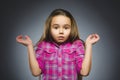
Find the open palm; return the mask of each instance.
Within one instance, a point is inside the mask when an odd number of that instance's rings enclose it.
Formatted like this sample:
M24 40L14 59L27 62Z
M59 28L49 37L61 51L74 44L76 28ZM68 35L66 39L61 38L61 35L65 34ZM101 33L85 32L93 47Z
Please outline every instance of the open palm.
M32 45L32 41L29 36L25 35L27 36L18 35L16 38L16 41L21 44L26 45L24 46Z
M94 44L98 41L99 41L100 38L98 34L91 34L87 37L86 42L86 43L93 44Z

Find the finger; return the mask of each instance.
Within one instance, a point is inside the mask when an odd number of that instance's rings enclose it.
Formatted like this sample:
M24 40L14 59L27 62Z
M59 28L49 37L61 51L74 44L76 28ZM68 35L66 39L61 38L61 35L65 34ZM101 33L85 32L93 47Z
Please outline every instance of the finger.
M23 36L21 35L17 36L16 39L17 41L21 39L22 39Z
M29 39L29 36L27 35L25 35L25 39Z
M94 34L91 34L90 37L90 39L94 38Z
M95 34L96 38L95 39L96 42L98 42L100 38L98 34Z
M95 34L96 38L99 39L100 39L100 36L97 34Z
M17 36L17 38L22 38L22 35L18 35L20 36Z
M97 38L98 37L94 34L92 34L93 38Z

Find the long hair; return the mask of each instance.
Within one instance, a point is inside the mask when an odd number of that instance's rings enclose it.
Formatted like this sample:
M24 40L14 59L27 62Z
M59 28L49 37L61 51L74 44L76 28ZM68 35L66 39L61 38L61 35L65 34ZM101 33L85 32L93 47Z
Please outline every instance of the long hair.
M40 39L37 43L37 44L42 41L51 41L52 37L50 32L51 24L53 17L60 15L62 15L68 17L71 21L71 31L69 37L67 41L72 42L78 39L80 39L78 29L76 22L74 18L71 14L71 13L63 9L55 9L55 11L54 9L48 17L45 23L44 30L44 31Z

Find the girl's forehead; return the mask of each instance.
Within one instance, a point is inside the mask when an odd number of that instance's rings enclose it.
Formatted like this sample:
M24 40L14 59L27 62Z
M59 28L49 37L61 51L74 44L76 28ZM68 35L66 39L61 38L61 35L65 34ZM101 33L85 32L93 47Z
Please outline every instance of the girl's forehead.
M56 15L55 17L54 15L52 19L57 18L63 18L70 19L70 18L64 15Z
M70 24L71 26L71 21L69 17L62 15L57 15L59 16L54 16L52 19L51 24Z

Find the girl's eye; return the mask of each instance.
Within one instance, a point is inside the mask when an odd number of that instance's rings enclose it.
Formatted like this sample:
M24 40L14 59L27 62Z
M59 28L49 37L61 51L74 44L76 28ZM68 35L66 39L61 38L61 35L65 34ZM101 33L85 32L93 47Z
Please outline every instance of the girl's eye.
M64 29L70 29L68 27L64 27Z
M54 28L52 29L58 29L59 27L59 26L55 24L56 25L51 26Z
M65 29L69 29L69 27L65 27Z
M64 29L70 29L70 26L65 26Z
M54 29L58 29L57 25L56 27L55 25Z

